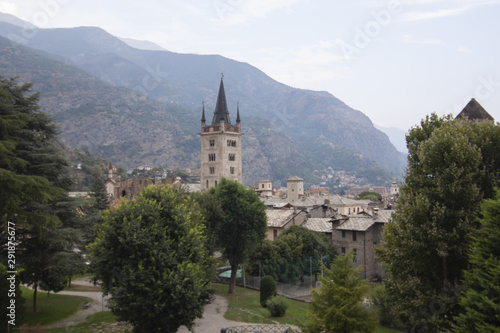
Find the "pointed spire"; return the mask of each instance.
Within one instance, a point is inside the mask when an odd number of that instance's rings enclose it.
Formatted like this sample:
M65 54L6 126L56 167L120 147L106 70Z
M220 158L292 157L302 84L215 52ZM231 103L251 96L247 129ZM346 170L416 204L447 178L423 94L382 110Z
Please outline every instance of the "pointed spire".
M202 115L201 122L204 123L206 122L205 114L204 105L204 100L202 103Z
M229 112L227 106L226 98L224 88L223 79L223 75L222 75L217 99L216 106L214 113L214 116L212 121L212 125L218 125L222 119L223 120L224 120L226 124L230 124Z
M476 98L472 98L471 100L464 108L456 117L455 119L467 118L467 119L471 120L475 120L494 121L494 118L474 99Z
M240 118L239 109L239 102L237 102L237 114L236 123L240 123L241 122Z

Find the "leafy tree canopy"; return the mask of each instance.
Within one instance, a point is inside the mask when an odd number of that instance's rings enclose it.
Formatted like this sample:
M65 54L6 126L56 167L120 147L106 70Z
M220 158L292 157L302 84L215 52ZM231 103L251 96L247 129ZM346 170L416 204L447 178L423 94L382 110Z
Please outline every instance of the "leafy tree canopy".
M208 195L212 196L219 204L223 214L219 219L214 219L209 216L206 218L215 222L211 226L212 232L215 236L231 266L231 278L230 282L229 293L233 293L235 289L237 268L240 264L244 263L252 249L264 239L267 228L267 217L265 213L266 206L262 202L254 190L245 188L241 183L223 178L218 186L210 188Z
M492 123L461 120L454 120L449 116L440 118L433 114L422 121L420 126L411 129L407 135L409 155L407 172L398 202L398 209L393 216L393 220L385 228L384 243L379 255L385 266L388 277L386 287L396 303L395 311L405 323L413 329L426 329L430 331L449 330L451 325L451 319L457 310L458 284L467 265L467 256L470 246L470 237L478 227L477 218L480 212L480 204L483 198L490 198L493 194L493 187L499 183L500 157L500 127Z
M168 186L150 186L144 190L135 202L124 202L116 208L104 212L95 242L91 246L92 267L95 275L94 279L102 281L103 293L111 295L110 305L113 312L122 320L130 322L134 325L134 332L176 332L182 324L192 329L194 319L202 317L203 307L211 301L211 293L208 288L214 269L214 258L206 251L203 218L197 205L183 192Z
M472 250L469 256L470 267L465 271L464 278L464 284L465 288L460 297L460 305L462 312L457 318L456 332L464 333L485 332L500 332L500 189L496 189L496 198L487 200L482 205L482 218L480 219L481 227L473 238L472 245Z

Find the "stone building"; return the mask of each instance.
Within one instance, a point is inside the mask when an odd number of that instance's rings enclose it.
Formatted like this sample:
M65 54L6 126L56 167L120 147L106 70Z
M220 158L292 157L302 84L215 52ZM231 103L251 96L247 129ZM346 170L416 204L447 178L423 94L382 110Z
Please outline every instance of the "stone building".
M383 239L383 227L391 218L393 210L383 210L379 211L375 210L371 214L366 212L348 217L341 217L333 219L332 232L332 241L335 249L339 254L346 253L352 250L355 255L355 259L357 267L362 267L363 271L363 278L372 279L379 279L385 276L384 270L381 265L376 259L375 247L380 246Z
M400 192L399 191L399 186L398 186L396 181L395 180L391 183L390 190L390 196L395 197L399 196Z
M205 110L203 104L201 123L201 187L205 190L217 185L222 177L242 183L241 127L239 111L239 107L237 107L236 121L234 125L231 122L224 89L223 78L221 80L215 110L211 124L207 126L205 115Z
M150 185L164 185L169 184L172 186L181 186L181 181L180 177L173 177L162 179L157 179L146 177L141 177L127 180L122 182L121 177L121 173L119 170L115 179L114 174L114 168L111 163L108 168L108 177L104 184L109 197L113 201L125 197L133 200L145 188Z
M292 204L296 202L301 198L303 197L304 193L304 184L303 186L304 180L301 178L296 176L292 176L294 177L291 177L286 180L287 184L287 201Z
M290 209L285 208L283 209L268 209L266 210L268 230L267 231L266 236L268 240L275 240L284 230L293 225L301 225L307 218L307 214L304 210Z
M258 182L258 185L256 189L255 190L260 196L265 198L268 197L272 197L273 195L273 190L272 181L270 180L262 180Z

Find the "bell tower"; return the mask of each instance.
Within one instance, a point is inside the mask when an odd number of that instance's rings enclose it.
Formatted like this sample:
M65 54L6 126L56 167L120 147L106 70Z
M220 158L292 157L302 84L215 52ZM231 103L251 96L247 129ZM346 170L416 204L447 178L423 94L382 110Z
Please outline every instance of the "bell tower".
M234 125L231 122L224 89L223 76L221 78L216 105L211 124L206 125L205 110L204 103L202 108L201 129L201 186L204 192L212 187L217 185L222 177L242 183L241 128L239 109L239 104L237 108L236 121Z

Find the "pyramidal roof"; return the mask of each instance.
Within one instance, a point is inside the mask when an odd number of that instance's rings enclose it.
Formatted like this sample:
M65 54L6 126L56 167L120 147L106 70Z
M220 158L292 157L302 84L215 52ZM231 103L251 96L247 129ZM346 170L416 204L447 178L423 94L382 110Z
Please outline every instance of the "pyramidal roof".
M216 105L212 122L212 125L218 125L222 119L227 124L231 124L228 110L227 105L225 93L223 81L223 77L221 77L221 79L217 100Z
M494 121L494 118L476 101L473 97L471 100L464 108L456 117L455 119L462 119L466 118L470 120L479 120Z

